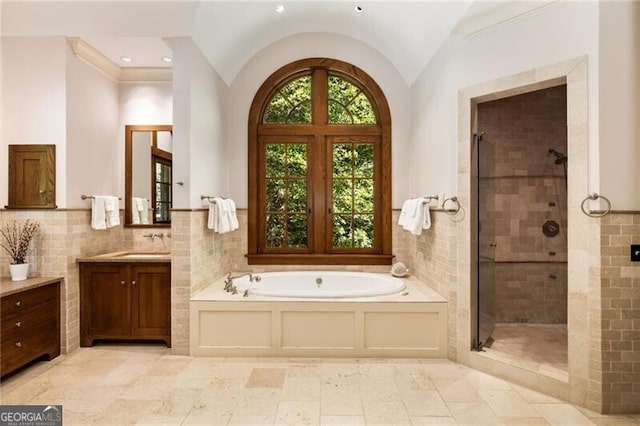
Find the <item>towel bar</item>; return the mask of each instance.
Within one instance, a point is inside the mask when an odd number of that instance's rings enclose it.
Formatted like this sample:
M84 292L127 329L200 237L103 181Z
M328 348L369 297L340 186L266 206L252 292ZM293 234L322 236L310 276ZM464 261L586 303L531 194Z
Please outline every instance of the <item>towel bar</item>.
M226 199L228 197L217 197L205 195L201 195L200 198L201 200L205 200L206 199L211 203L215 204L216 203L215 198L222 198Z
M94 199L95 197L93 196L81 195L81 199L83 200L90 199ZM120 196L119 198L118 196L118 200L121 200Z

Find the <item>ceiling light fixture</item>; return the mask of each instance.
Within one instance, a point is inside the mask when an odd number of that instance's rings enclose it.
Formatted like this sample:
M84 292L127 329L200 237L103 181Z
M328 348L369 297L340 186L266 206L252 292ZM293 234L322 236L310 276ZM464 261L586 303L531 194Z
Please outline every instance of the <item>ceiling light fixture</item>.
M354 9L356 13L361 13L363 12L363 8L360 6L355 6Z
M284 5L280 4L280 6L279 4L275 10L277 13L281 13L283 12L285 8Z
M172 58L167 56L163 56L161 59L163 62L168 63L172 63Z
M120 58L123 62L128 63L129 63L133 62L132 58L131 58L127 56L121 56Z

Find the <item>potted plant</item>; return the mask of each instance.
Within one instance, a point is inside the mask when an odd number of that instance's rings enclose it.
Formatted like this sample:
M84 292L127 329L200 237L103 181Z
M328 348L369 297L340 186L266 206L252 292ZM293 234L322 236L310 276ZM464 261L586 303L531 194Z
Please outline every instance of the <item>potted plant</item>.
M18 221L14 221L12 225L6 224L0 229L0 233L3 241L0 241L0 246L4 248L9 254L11 258L10 273L12 281L26 280L29 266L25 260L30 243L40 226L39 222L27 219L24 223L20 224Z

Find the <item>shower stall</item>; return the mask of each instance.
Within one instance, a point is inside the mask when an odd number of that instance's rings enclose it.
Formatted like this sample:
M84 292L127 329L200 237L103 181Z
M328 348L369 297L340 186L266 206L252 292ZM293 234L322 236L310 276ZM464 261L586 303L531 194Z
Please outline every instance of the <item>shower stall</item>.
M563 85L477 105L477 130L474 142L476 208L477 228L477 325L476 348L489 356L537 370L542 369L561 378L567 373L567 170L566 89Z

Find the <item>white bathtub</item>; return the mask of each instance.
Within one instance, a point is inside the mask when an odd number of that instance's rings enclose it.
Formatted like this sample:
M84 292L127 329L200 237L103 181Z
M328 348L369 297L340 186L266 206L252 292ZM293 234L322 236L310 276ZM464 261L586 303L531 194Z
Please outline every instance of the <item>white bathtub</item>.
M425 357L442 358L447 356L447 300L414 277L397 279L385 274L343 272L306 271L302 272L258 272L261 281L252 283L249 297L243 297L244 290L249 288L248 276L234 280L239 292L234 294L223 291L225 276L191 296L190 303L190 355L195 356L360 357ZM265 289L270 292L270 296L257 293ZM323 279L319 287L316 283L317 277Z
M356 272L324 271L293 271L289 272L270 272L253 274L253 278L260 278L249 283L249 275L232 280L240 293L248 290L249 295L276 297L309 298L347 298L377 296L387 295L402 292L406 287L402 280L383 274Z

